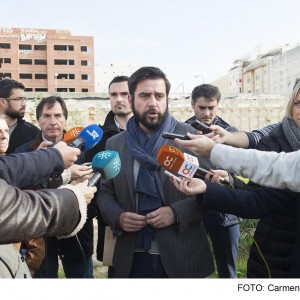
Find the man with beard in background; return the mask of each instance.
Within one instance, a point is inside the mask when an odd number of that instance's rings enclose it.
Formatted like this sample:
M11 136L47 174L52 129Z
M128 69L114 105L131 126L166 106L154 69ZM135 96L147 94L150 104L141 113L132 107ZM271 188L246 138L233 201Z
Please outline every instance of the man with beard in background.
M85 162L91 162L93 158L97 153L105 150L106 142L109 138L125 130L128 120L133 116L129 101L128 76L115 76L109 84L108 91L109 89L109 96L111 108L110 112L106 116L103 126L98 125L103 129L103 136L97 145L86 153L85 158ZM105 229L106 225L103 221L101 216L101 212L97 210L96 206L97 214L98 230L97 253L97 260L103 261L104 240L105 236ZM113 268L110 266L108 269L108 277L112 277ZM92 201L92 204L96 204L96 201Z
M35 137L39 131L37 127L32 124L27 122L23 119L25 112L27 98L25 92L25 86L21 83L12 79L4 79L0 81L0 112L6 116L6 121L8 125L9 129L10 139L9 146L6 152L8 154L13 153L16 148L31 140L35 138Z

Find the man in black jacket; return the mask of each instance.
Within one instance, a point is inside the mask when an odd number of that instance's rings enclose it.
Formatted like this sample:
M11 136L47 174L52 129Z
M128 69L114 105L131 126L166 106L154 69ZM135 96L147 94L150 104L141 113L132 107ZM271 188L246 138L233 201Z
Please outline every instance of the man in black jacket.
M204 226L211 239L217 266L218 274L219 278L236 278L237 276L235 263L238 253L240 230L238 217L234 215L221 212L214 212L203 219ZM203 84L194 88L192 92L192 107L194 110L195 116L185 121L190 124L198 120L208 126L213 125L217 125L231 132L238 131L238 129L230 125L217 116L218 110L218 106L221 96L219 89L213 85L207 84Z
M10 140L8 148L6 152L8 154L13 153L16 148L25 143L33 139L39 131L37 127L28 122L23 119L25 112L27 98L25 92L25 86L21 83L12 79L4 79L0 81L0 112L6 116L6 120L9 127Z
M105 150L106 141L111 137L126 129L126 125L128 120L132 117L132 111L128 99L129 99L128 78L127 76L116 76L109 84L109 95L111 107L111 111L107 115L103 126L98 125L103 129L103 136L99 143L93 148L87 152L85 158L86 162L92 161L94 155L101 151ZM105 232L105 225L102 220L100 211L98 211L98 231L97 254L97 259L101 262L103 259L104 238ZM110 267L109 272L109 277L112 270ZM91 203L95 204L94 199Z
M66 277L73 278L93 277L93 267L92 263L93 245L93 224L88 211L88 219L83 228L78 234L79 244L76 236L68 239L59 240L54 237L46 240L47 244L46 247L47 251L46 258L39 271L36 277L57 278L58 264L58 254L60 255L63 265ZM28 152L40 148L41 146L46 146L63 139L64 129L65 124L68 117L68 112L64 100L60 97L53 96L42 99L36 109L37 119L41 128L35 139L27 143L16 149L16 152ZM87 178L91 175L92 171L91 167L77 165L83 162L82 156L69 170L63 173L61 177L53 177L38 186L35 186L36 189L45 188L56 188L62 184L68 183L71 180Z

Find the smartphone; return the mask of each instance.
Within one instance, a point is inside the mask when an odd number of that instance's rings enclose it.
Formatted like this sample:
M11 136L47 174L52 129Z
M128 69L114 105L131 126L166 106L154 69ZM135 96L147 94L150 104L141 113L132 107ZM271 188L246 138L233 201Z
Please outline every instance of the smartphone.
M168 177L173 178L179 183L181 182L181 179L170 172L166 170L165 169L164 174L166 174Z
M200 167L198 167L194 177L198 177L198 175L201 179L203 178L204 180L205 175L208 174L210 175L210 180L215 174L207 170ZM231 185L230 184L228 181L221 177L220 180L223 184L227 185Z
M208 126L201 122L197 120L198 121L193 121L195 122L191 123L191 126L199 131L200 131L204 134L207 134L212 132L212 131Z
M183 140L189 140L190 138L186 135L179 134L173 133L164 132L162 135L163 138L175 140L173 139L177 138Z

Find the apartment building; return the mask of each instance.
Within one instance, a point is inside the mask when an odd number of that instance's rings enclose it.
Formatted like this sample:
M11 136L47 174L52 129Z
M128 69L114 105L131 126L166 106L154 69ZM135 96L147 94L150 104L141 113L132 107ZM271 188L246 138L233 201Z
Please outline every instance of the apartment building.
M296 46L295 48L289 49L281 54L273 57L270 60L268 65L269 81L269 85L270 93L274 93L291 94L296 79L300 77L300 46Z
M110 82L114 77L119 76L129 76L138 69L140 68L139 66L130 64L128 62L124 61L115 61L108 65L100 64L95 64L95 92L100 93L108 93L108 86Z
M27 91L40 92L95 92L94 79L94 42L93 37L87 36L72 36L70 30L15 28L0 28L0 79L7 78L11 78L22 82L25 86Z

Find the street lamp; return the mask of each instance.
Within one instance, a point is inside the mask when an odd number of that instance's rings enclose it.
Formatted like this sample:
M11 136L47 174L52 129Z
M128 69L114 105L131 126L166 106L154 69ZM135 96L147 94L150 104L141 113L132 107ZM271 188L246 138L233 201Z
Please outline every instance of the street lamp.
M203 75L199 74L194 76L196 78L201 77L202 81L202 84L204 84L204 79Z
M57 92L57 78L59 74L57 73L54 74L55 80L55 92Z

